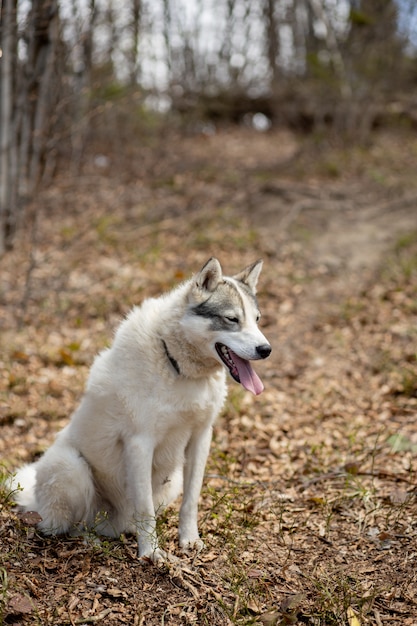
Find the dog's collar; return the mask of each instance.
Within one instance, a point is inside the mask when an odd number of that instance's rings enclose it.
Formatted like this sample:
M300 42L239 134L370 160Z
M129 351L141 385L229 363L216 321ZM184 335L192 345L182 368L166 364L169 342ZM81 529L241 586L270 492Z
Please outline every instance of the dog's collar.
M163 340L162 339L163 346L167 357L173 367L179 376L181 373L178 363L172 356L169 352L165 341Z

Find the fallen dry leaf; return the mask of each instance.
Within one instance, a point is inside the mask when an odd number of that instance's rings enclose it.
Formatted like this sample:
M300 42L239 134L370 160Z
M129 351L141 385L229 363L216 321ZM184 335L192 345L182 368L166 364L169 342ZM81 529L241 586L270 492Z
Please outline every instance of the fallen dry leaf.
M409 494L404 490L395 488L391 491L389 495L391 503L394 505L404 505L409 497Z
M261 613L262 609L261 602L254 598L252 598L247 602L246 607L250 612L256 615L260 613Z
M109 596L115 598L127 597L126 592L118 588L110 587L111 588L107 588L105 593Z
M348 607L347 612L347 617L349 626L361 626L361 623L352 607Z
M19 514L19 516L21 520L26 526L35 527L38 523L42 521L42 517L35 511L26 511L28 512L23 512Z
M14 594L10 599L7 604L8 612L13 615L26 614L32 613L34 609L33 601L26 596L21 594Z
M262 614L257 618L259 622L260 622L265 626L275 626L279 623L281 623L282 613L277 611L269 611Z

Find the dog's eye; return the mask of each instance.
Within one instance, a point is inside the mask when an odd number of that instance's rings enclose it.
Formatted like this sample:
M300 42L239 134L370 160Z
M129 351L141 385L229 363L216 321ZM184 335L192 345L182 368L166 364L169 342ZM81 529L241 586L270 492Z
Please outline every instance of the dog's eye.
M259 322L261 318L261 314L259 313L256 317L256 323L260 323Z
M225 319L229 322L235 324L239 323L239 318L232 316L226 316Z

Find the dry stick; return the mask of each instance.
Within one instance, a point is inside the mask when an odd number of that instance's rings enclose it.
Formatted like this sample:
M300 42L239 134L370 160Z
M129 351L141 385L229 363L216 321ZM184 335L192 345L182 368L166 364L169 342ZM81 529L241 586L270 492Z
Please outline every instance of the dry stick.
M328 479L339 478L345 478L348 476L371 476L377 478L387 478L399 482L404 482L412 486L412 491L417 488L417 484L404 476L380 470L380 471L373 472L359 471L353 474L345 471L337 471L329 472L313 478L302 484L301 487L303 490L312 485ZM209 474L205 476L208 479L219 479L239 486L243 488L250 488L256 486L263 485L268 486L277 484L277 481L263 481L243 482L229 477L216 474Z
M316 477L311 479L302 485L303 489L322 481L334 478L344 478L348 476L371 476L377 478L388 478L400 482L404 482L413 486L413 488L416 488L416 484L412 481L405 477L398 474L394 474L382 470L373 472L360 471L353 473L343 471L339 471L329 472Z
M95 623L105 618L108 614L112 612L113 608L107 608L102 611L98 614L97 615L84 618L83 617L79 618L76 619L74 623L77 625L80 624Z
M368 214L371 217L377 216L383 213L390 213L394 211L400 211L404 209L409 209L410 207L414 207L417 202L417 195L414 191L410 193L406 193L402 196L393 200L385 201L379 204L375 204L372 209Z
M404 482L412 486L411 492L417 488L417 484L401 475L388 472L381 470L377 472L358 472L357 475L370 476L380 478L384 478L391 479L398 482Z

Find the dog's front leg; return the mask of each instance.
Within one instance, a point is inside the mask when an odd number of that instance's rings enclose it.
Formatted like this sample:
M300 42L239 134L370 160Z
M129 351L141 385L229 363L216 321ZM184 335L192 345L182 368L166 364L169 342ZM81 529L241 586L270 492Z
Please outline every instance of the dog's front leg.
M202 549L204 544L199 535L198 528L198 503L203 481L205 467L209 451L212 435L212 427L211 426L202 431L193 434L188 445L186 450L184 472L184 488L183 499L180 511L179 522L179 539L180 547L185 550L192 548Z
M152 440L144 437L136 436L127 443L128 465L128 476L134 507L133 524L136 530L138 543L138 554L140 558L148 558L154 562L166 560L166 553L159 548L156 530L156 521L152 493L152 469L154 445Z

